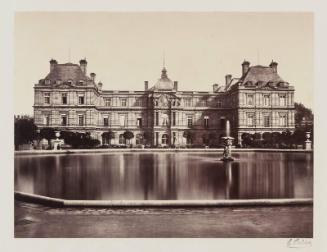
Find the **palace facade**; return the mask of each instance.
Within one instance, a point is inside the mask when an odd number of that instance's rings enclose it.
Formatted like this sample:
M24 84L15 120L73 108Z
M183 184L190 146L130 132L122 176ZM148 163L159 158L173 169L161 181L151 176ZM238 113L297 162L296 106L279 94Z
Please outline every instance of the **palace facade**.
M294 131L294 87L280 77L277 70L277 63L272 61L269 66L251 66L247 60L242 63L242 77L234 78L230 75L225 75L225 85L214 84L211 92L199 91L179 91L178 82L169 79L166 68L162 69L161 76L155 84L150 86L148 81L144 81L144 90L136 91L102 90L102 82L97 82L95 73L87 74L87 62L84 58L77 64L70 63L60 64L53 58L50 62L50 72L34 86L34 119L38 128L52 127L62 131L90 132L92 137L100 140L102 144L126 144L123 134L127 130L133 132L134 136L129 143L134 145L145 144L153 146L181 146L185 145L204 146L218 146L220 142L220 137L225 134L225 124L228 119L231 126L231 134L235 139L235 143L241 144L242 134L247 133L281 132L287 130ZM105 133L111 131L115 134L115 139L108 139Z

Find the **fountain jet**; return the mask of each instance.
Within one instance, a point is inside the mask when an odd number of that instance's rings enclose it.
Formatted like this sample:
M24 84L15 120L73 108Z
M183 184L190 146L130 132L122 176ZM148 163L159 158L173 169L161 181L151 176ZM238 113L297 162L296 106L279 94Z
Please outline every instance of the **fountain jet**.
M228 119L226 122L226 136L222 138L224 145L224 149L222 161L232 161L234 160L231 155L231 148L233 141L234 138L232 137L230 137L230 123Z

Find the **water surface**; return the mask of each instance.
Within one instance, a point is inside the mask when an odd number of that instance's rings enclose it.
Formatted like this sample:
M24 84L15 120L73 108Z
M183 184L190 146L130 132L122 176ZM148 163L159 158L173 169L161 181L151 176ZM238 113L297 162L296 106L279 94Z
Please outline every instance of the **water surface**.
M233 162L224 163L219 160L222 155L213 153L150 153L68 154L15 156L15 190L23 192L64 199L107 200L205 200L228 199L293 198L308 198L313 196L313 157L311 153L232 153L237 160Z

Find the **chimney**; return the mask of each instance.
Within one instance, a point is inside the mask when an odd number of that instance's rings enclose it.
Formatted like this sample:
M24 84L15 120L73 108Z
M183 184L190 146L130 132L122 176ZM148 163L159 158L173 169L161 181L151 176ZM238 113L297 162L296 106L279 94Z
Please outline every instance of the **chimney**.
M244 76L248 71L249 70L250 62L249 62L245 60L244 61L242 64L242 76Z
M95 80L96 74L92 72L91 74L90 72L90 76L93 82L95 82Z
M53 59L51 59L50 62L50 72L53 71L53 70L55 66L56 64L57 66L57 61Z
M144 81L144 90L147 91L148 89L148 81Z
M80 61L80 66L82 70L82 71L86 76L87 72L87 62L85 58L81 60Z
M225 76L225 84L226 86L230 85L232 79L232 75L229 74Z
M217 84L213 84L213 91L214 93L218 92L218 89L219 85Z
M274 73L277 73L277 69L278 63L273 61L273 59L269 66L270 67L272 68Z
M101 92L103 84L100 82L98 84L98 88Z
M177 92L178 88L178 81L174 81L174 90L176 90Z

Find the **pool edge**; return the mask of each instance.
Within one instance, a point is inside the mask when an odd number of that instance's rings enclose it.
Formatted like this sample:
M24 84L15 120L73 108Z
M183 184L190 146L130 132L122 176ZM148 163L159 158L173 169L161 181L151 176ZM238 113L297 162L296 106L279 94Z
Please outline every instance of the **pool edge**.
M19 200L27 202L41 204L46 206L61 207L220 207L265 206L280 206L303 205L313 205L313 198L285 199L286 198L278 199L260 199L238 200L67 200L43 196L41 195L26 193L15 191L14 194L15 200Z

